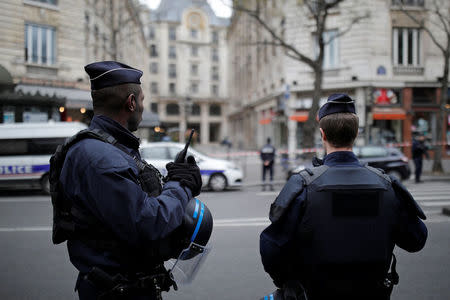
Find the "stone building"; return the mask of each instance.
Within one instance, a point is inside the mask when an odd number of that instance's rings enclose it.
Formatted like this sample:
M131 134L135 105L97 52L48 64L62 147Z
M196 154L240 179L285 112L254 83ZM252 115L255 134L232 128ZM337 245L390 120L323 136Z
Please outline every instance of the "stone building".
M50 119L57 121L81 121L88 122L92 116L92 105L89 80L83 66L93 61L114 59L144 70L148 70L148 50L141 24L137 15L138 3L131 0L122 1L62 0L6 0L0 2L0 64L11 79L7 93L0 94L0 122L44 122ZM145 93L149 95L148 72L144 72L143 87Z
M360 144L376 144L411 141L413 131L425 133L434 141L443 139L435 136L436 116L439 106L439 79L443 71L442 55L429 36L401 11L395 0L345 0L329 13L324 40L332 40L325 47L323 86L323 102L329 94L336 92L346 92L356 99L357 109L360 120ZM288 57L281 48L274 49L270 46L253 46L245 41L260 42L271 38L243 13L234 13L228 33L231 65L230 75L231 105L234 109L230 116L230 127L233 132L239 132L244 136L238 136L244 146L252 148L262 146L266 136L273 136L278 147L288 147L288 130L295 129L295 147L299 147L302 136L302 127L307 118L307 112L311 106L314 74L308 66ZM316 42L315 29L304 7L294 0L281 1L266 1L266 15L276 30L284 35L286 41L313 59ZM424 18L427 25L431 24L433 16L424 9L429 1L408 1L407 9L418 18ZM348 27L355 16L370 16L353 25L347 33L341 35ZM444 125L444 133L448 131L447 119Z
M177 141L184 141L188 129L193 128L197 130L196 142L206 144L219 142L225 137L227 130L228 88L226 79L228 75L227 48L225 39L228 19L217 17L206 0L182 0L176 1L162 0L158 8L147 15L148 19L146 29L149 48L150 66L150 96L152 104L152 111L158 113L161 125L153 129L153 140L158 140L167 135Z

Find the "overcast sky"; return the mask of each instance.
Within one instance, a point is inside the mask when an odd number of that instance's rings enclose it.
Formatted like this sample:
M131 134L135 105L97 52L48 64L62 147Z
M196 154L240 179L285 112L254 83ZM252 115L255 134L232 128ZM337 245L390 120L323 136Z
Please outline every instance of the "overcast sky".
M208 0L209 3L216 14L217 16L222 17L230 17L231 15L231 11L230 7L223 4L225 1L225 3L229 3L232 1L230 0ZM144 3L145 3L152 9L153 9L157 8L161 0L139 0ZM176 0L171 0L174 1L178 1Z

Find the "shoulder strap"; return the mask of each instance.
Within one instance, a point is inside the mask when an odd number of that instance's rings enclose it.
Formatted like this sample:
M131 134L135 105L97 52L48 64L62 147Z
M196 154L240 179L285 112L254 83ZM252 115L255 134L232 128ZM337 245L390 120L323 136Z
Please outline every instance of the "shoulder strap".
M367 165L363 166L370 171L376 174L377 175L390 183L392 182L390 176L386 174L385 173L382 169L376 168Z
M299 172L300 176L302 176L305 182L305 185L309 185L310 184L324 173L329 167L326 165L320 165L322 166L315 167L311 169L309 168L307 168Z

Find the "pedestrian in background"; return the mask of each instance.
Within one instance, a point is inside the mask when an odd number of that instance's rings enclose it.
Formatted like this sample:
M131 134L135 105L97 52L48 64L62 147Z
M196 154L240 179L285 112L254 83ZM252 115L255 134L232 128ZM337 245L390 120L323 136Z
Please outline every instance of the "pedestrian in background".
M413 138L412 149L412 155L415 166L415 182L418 183L422 182L420 178L422 173L423 163L423 156L426 156L427 160L429 157L427 150L427 146L425 144L425 136L421 135L417 136L419 137Z
M358 121L353 100L346 94L332 94L319 111L319 128L326 153L322 165L310 169L306 169L291 177L269 209L271 224L260 235L260 252L265 271L271 276L279 290L267 298L274 299L306 299L310 300L343 299L389 300L394 285L398 283L398 275L396 271L396 261L393 250L396 245L410 252L416 252L424 247L427 237L427 228L419 218L425 219L423 212L409 193L395 177L390 177L381 170L361 165L352 150L358 131Z
M54 222L53 241L58 244L66 240L70 260L79 272L75 288L81 300L94 299L161 299L161 291L167 291L174 283L164 266L164 261L169 259L175 252L169 237L182 224L186 207L191 198L199 194L202 184L200 172L193 157L188 157L187 162L170 163L166 166L169 175L164 180L157 169L141 160L139 152L139 139L131 133L137 130L142 119L144 95L140 85L141 71L113 60L88 64L85 68L91 82L94 115L89 128L91 132L82 139L77 136L57 150L51 161L52 202L54 206Z
M263 183L262 190L264 191L266 188L266 172L269 172L270 178L270 184L269 186L271 191L273 190L273 186L274 162L276 150L274 146L272 145L271 144L271 139L267 137L267 143L261 148L260 153L260 157L262 161L262 179Z

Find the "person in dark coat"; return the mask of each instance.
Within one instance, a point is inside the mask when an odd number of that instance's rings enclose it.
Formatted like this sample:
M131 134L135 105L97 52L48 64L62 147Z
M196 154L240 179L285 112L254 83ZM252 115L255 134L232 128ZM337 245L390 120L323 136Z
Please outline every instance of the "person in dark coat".
M266 172L269 172L270 178L270 190L273 190L273 186L272 182L273 182L274 167L274 163L276 151L275 147L271 144L271 139L267 137L267 143L261 148L260 153L260 157L262 161L262 174L263 188L262 186L263 191L265 190L266 186Z
M118 282L130 284L139 279L139 274L162 268L162 259L152 256L156 251L155 244L171 235L182 223L185 208L190 198L199 194L202 185L200 172L194 161L179 163L169 163L167 167L170 175L172 169L177 169L176 176L166 178L164 183L159 180L153 190L144 191L138 164L142 164L139 152L140 141L132 132L137 130L144 110L144 95L140 85L141 71L121 63L110 61L91 63L84 68L90 77L94 112L89 129L99 130L113 137L119 144L113 145L97 139L86 138L73 145L67 153L60 176L60 184L66 198L72 202L76 227L87 229L68 239L67 246L70 260L79 272L76 288L80 299L112 299L117 296L109 290ZM128 299L160 299L161 286L149 285L143 290L136 289L133 295L120 295ZM115 283L111 284L104 278L115 278ZM161 176L154 167L151 175Z
M423 161L423 156L429 157L427 150L427 147L424 142L426 138L422 135L418 136L418 137L413 139L412 148L412 155L415 166L415 182L418 183L422 182L420 178L422 173Z
M327 154L319 166L304 170L292 176L271 206L269 216L272 223L260 234L260 254L265 271L270 275L278 289L271 297L281 299L294 295L298 299L320 300L327 299L360 299L385 300L389 299L394 284L398 284L398 275L395 269L396 261L393 251L395 245L410 252L416 252L424 247L427 237L427 228L419 218L425 219L423 212L408 192L395 177L389 177L380 170L361 165L352 151L352 147L358 131L358 121L353 100L346 94L332 94L319 111L319 126L323 144Z

